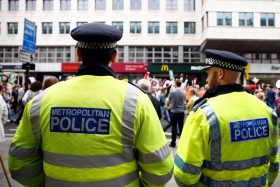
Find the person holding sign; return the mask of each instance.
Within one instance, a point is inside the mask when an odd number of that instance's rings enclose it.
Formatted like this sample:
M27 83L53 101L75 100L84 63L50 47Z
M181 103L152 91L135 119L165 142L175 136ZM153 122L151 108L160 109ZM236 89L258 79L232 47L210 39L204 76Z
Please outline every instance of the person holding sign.
M247 63L245 59L231 52L209 49L205 51L208 77L207 78L209 87L204 96L196 101L185 123L175 158L175 166L174 173L176 182L180 186L193 186L197 185L214 186L271 186L278 174L279 167L278 144L278 120L275 112L254 96L245 92L240 84L240 77Z

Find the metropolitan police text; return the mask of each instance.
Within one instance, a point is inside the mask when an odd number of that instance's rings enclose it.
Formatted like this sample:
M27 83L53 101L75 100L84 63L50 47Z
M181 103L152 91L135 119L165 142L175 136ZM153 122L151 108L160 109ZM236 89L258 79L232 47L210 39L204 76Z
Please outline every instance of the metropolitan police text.
M92 108L81 108L59 107L55 107L51 109L50 127L50 131L53 132L62 132L75 133L98 134L109 134L110 118L111 112L112 111L108 109Z

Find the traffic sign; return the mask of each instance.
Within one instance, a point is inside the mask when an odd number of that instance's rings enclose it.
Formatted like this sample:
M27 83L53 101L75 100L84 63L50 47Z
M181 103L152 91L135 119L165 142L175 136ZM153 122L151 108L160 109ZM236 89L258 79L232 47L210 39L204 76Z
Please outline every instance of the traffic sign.
M19 61L24 62L31 63L32 61L32 54L21 49L19 52Z
M34 22L32 22L27 19L25 19L24 22L24 28L23 45L23 49L26 51L34 54L36 51L36 34L37 28Z

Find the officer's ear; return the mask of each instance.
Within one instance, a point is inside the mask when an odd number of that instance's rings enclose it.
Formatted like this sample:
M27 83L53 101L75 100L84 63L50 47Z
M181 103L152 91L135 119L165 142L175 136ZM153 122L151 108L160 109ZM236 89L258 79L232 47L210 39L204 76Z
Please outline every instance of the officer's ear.
M78 62L81 62L82 60L81 51L79 47L78 46L77 51Z
M218 68L218 80L223 80L223 79L225 76L225 70L221 68Z
M115 63L117 60L117 51L115 48L110 61L111 63Z

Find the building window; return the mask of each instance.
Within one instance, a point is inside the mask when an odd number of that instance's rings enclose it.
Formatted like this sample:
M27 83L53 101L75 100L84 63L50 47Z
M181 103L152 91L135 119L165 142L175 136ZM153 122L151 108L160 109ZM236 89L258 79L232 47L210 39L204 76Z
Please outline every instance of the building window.
M143 47L136 47L130 46L129 49L129 61L132 62L144 62L144 60L145 48Z
M124 0L113 0L112 9L115 10L123 10L124 8Z
M35 58L35 62L44 63L53 63L57 62L60 63L65 62L69 62L71 58L71 56L70 47L38 47L37 51L36 52Z
M242 13L239 13L239 26L253 26L253 13L244 12L240 12Z
M36 9L36 0L26 0L26 11L35 11Z
M17 47L0 47L0 62L8 63L17 62L19 61L18 56L19 58L19 48Z
M42 34L52 34L53 25L52 22L43 22L42 25Z
M166 10L177 10L178 3L177 0L166 0Z
M184 10L187 11L194 11L195 9L195 0L184 0Z
M194 22L184 22L184 33L187 34L195 34L196 32L196 23Z
M130 0L130 9L133 10L141 10L141 0Z
M8 30L8 34L18 34L18 23L16 22L9 22L8 24L7 22Z
M69 34L70 32L70 22L60 22L59 25L59 33L62 34Z
M275 14L273 13L261 13L260 18L260 22L262 27L274 27L275 23Z
M53 0L43 0L43 10L46 11L52 11L53 9Z
M147 59L146 62L151 63L178 63L178 47L164 46L166 47L155 46L153 47L147 47L146 50L147 51L146 58Z
M141 22L130 22L130 33L141 33Z
M112 22L112 26L115 28L121 30L119 31L123 31L123 22Z
M60 10L70 10L71 8L71 0L60 0Z
M171 34L176 34L177 32L177 22L166 22L166 33Z
M158 34L160 31L160 27L159 22L148 22L148 33L154 33Z
M77 27L88 23L89 22L77 22L76 26L77 24Z
M118 46L117 49L118 54L117 61L118 62L124 62L124 47L122 46Z
M19 7L19 0L9 0L9 11L18 11Z
M77 3L77 10L88 10L88 0L78 0Z
M230 12L218 12L217 15L217 25L220 26L231 26L232 24L232 13Z
M95 10L105 10L106 8L106 0L95 0Z
M183 62L186 63L199 63L200 61L200 47L198 46L185 46L183 49Z
M160 0L148 0L148 10L159 10L160 8Z

